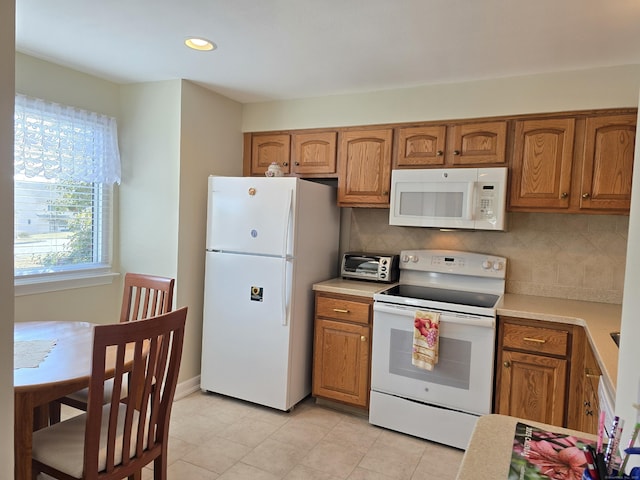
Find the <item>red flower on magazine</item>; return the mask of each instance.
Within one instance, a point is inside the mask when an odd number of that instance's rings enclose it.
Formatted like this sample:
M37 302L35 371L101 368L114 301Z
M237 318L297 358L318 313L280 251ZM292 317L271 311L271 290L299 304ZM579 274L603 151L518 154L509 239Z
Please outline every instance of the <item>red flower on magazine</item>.
M574 445L562 447L557 444L549 442L545 440L530 442L529 462L539 467L541 473L551 478L559 480L581 480L583 475L585 460L584 453Z
M513 451L510 474L509 478L513 478L528 479L581 480L586 462L582 447L590 442L573 436L543 431L537 428L519 423L516 429L516 435L514 439Z

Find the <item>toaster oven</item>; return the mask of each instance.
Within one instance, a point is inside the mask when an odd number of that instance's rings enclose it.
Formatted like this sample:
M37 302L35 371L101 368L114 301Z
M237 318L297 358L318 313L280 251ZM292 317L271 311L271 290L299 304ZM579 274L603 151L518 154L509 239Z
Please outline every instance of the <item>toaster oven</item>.
M341 265L341 277L348 279L365 280L378 282L391 283L398 280L399 272L399 256L395 254L379 254L356 252L348 252L343 255Z

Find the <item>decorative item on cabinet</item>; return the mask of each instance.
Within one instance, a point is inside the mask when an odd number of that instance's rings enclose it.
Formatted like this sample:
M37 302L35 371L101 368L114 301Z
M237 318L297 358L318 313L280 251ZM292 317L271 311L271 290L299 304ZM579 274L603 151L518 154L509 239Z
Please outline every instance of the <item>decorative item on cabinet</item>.
M312 393L313 396L322 398L361 408L367 409L369 404L370 374L370 357L371 345L370 332L372 317L372 306L373 302L372 298L321 292L316 292Z

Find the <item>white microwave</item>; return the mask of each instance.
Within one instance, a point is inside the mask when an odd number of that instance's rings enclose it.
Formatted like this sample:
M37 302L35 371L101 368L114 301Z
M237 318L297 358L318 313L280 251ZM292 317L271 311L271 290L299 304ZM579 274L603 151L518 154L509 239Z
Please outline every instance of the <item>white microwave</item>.
M429 227L451 229L506 230L506 209L507 167L490 167L488 168L466 168L410 169L392 170L389 225Z

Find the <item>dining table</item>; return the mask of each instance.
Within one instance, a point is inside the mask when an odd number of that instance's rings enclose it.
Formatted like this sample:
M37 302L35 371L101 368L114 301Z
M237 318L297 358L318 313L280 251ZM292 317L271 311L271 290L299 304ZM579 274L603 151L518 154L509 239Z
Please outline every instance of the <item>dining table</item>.
M14 432L15 480L31 479L32 445L33 431L47 426L49 419L49 403L81 389L88 387L92 368L93 331L96 324L86 322L64 321L37 321L14 323ZM113 365L116 351L107 352L107 376L113 376ZM127 352L126 358L131 362L132 352Z

